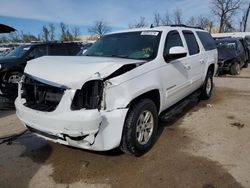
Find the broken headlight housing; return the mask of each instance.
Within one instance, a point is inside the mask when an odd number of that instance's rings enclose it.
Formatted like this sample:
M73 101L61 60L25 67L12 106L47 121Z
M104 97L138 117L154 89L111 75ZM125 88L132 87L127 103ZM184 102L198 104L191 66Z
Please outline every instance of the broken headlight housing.
M74 96L71 107L72 110L89 109L96 109L100 110L101 108L101 104L103 96L103 90L104 86L103 81L99 80L92 80L87 82L86 82L80 90L77 90Z

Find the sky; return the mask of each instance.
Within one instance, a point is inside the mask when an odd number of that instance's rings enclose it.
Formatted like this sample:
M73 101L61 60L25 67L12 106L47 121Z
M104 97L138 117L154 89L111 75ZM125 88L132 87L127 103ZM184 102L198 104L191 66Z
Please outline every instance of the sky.
M36 35L41 31L42 26L52 22L58 24L62 21L70 26L79 26L82 34L88 34L88 28L97 20L101 20L107 23L111 27L113 31L125 28L127 28L130 23L132 23L141 16L146 18L147 22L152 23L153 21L153 14L157 12L163 15L167 12L171 14L176 9L182 9L183 18L187 19L192 16L207 15L211 14L209 0L1 0L0 9L0 22L11 26L15 28L19 31Z

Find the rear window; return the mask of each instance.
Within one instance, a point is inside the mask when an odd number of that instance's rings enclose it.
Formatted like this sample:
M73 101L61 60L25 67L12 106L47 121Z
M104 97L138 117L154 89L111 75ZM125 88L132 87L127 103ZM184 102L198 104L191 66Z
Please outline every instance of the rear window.
M203 46L206 51L212 50L216 49L215 41L214 40L209 33L205 32L198 31L196 32L199 38L200 39Z

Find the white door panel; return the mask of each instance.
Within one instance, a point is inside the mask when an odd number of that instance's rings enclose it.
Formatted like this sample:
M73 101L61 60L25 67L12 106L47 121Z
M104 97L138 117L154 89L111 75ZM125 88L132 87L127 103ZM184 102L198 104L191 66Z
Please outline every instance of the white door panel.
M170 106L183 98L186 94L190 86L191 82L190 83L189 69L186 68L186 60L182 59L184 60L176 60L169 63L166 63L166 66L162 67L161 72L161 80L164 82L162 83L165 94L164 108L166 108Z

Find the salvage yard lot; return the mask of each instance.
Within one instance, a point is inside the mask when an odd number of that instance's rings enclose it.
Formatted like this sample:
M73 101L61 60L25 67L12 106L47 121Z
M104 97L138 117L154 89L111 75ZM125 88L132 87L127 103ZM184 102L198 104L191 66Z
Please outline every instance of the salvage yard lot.
M32 135L28 132L23 135L19 138L11 143L0 144L0 187L122 187L218 187L250 187L250 120L249 116L250 108L250 69L244 69L240 76L225 76L215 78L215 89L212 98L207 101L202 101L195 105L188 107L183 113L178 115L168 122L161 123L158 140L152 149L143 156L138 158L127 155L115 150L108 152L92 152L73 148L45 141ZM25 130L17 119L13 109L0 106L3 110L0 111L0 137L7 136Z

